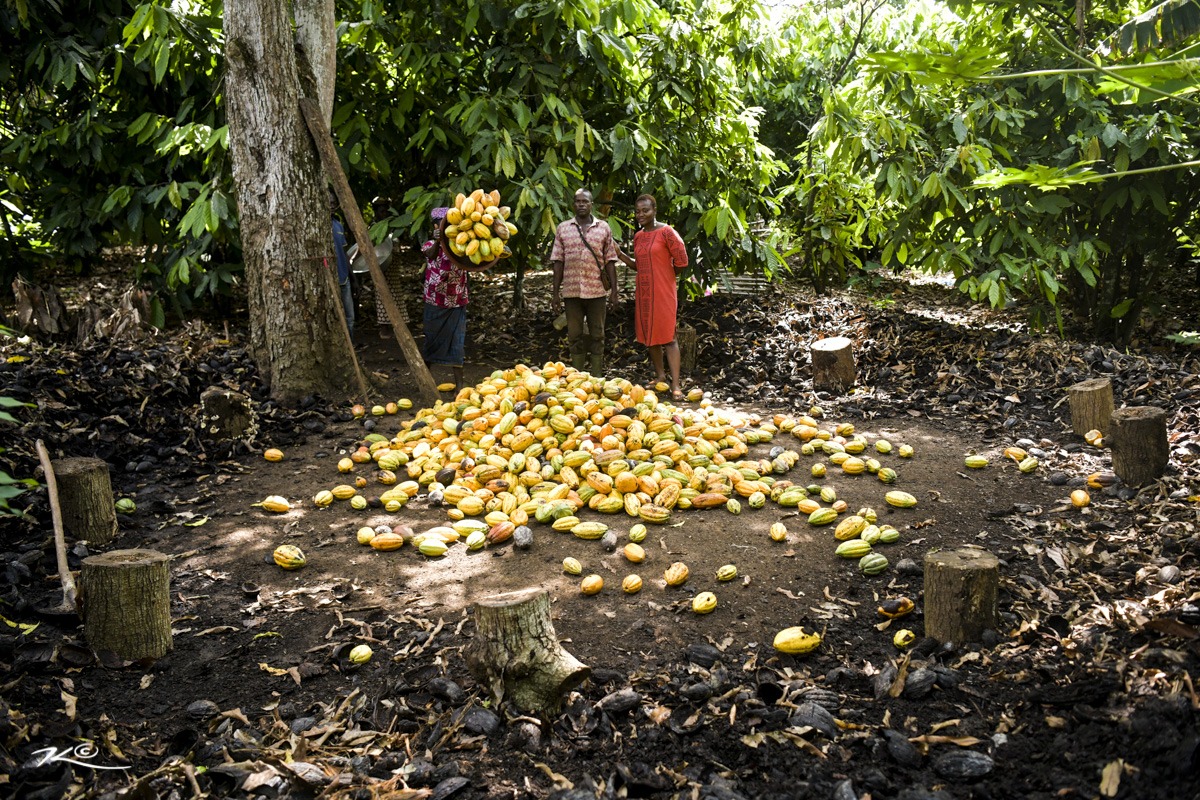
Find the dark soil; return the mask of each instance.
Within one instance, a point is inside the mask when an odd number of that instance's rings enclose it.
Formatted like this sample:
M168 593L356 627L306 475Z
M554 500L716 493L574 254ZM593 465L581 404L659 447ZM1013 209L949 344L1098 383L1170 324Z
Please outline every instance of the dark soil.
M701 334L695 381L720 408L765 419L824 407L823 425L850 421L865 437L913 445L915 457L878 456L901 474L896 487L834 469L822 480L854 509L868 505L902 532L899 543L879 546L892 568L872 578L835 554L832 532L772 503L734 516L723 509L678 511L645 539L647 561L635 566L600 546L537 524L527 552L508 545L426 560L410 546L384 553L355 543L360 525L445 525L447 514L420 495L398 513L312 505L313 493L346 481L334 464L362 441L365 423L315 397L299 410L274 407L263 395L238 333L207 330L71 349L10 345L2 353L28 356L0 370L0 393L37 403L7 458L12 474L33 474L32 439L43 437L56 455L100 455L110 462L115 493L138 501L111 548L145 547L171 554L172 653L150 666L101 662L86 649L77 619L45 612L60 600L47 503L35 495L29 521L5 523L3 617L37 628L0 630L0 795L20 797L456 797L903 798L1200 797L1200 701L1195 686L1200 640L1196 359L1187 353L1126 354L1029 335L1013 319L980 312L934 290L895 286L891 296L817 298L792 288L768 298L709 297L685 307L682 316ZM532 585L549 590L559 639L594 672L554 716L539 720L491 700L461 658L475 631L469 606L480 597ZM1164 480L1149 487L1092 489L1092 506L1076 510L1066 496L1110 460L1071 433L1062 392L1078 379L1113 376L1121 404L1161 404L1171 412L1172 461ZM1000 625L977 642L937 642L923 636L922 559L929 550L981 546L1001 558ZM518 363L537 365L564 355L533 278L530 310L509 317L499 283L473 286L469 382ZM212 382L253 394L260 413L258 438L238 446L208 444L195 433L195 398ZM807 346L817 334L854 338L861 386L842 398L808 392ZM381 383L377 402L412 391L398 349L363 321L359 357ZM626 310L611 324L611 373L641 381L649 377ZM807 656L781 655L770 646L776 632L793 624L824 632L823 645ZM560 567L569 555L606 580L602 593L588 597ZM1019 442L1043 452L1037 472L1023 475L1000 451ZM283 542L301 546L309 565L293 573L277 568L269 556ZM882 599L915 599L915 614L890 624L875 612ZM667 588L661 573L673 560L688 563L692 577L683 587ZM251 505L274 493L291 499L293 511L275 516ZM916 509L892 509L882 501L888 487L916 495ZM715 591L720 605L708 616L691 612L691 597ZM801 442L783 433L752 448L751 458ZM348 645L370 643L375 657L359 667L347 662ZM624 595L619 582L632 571L645 579L641 594ZM807 484L814 457L802 457L787 478ZM626 537L632 518L592 514ZM774 543L765 532L779 519L790 529L786 543ZM410 416L370 419L387 436ZM986 469L967 470L962 459L976 452L991 457ZM715 569L735 563L739 580L718 584ZM892 644L901 626L918 637L906 651ZM281 463L262 460L268 445L287 451ZM92 549L73 544L72 567Z

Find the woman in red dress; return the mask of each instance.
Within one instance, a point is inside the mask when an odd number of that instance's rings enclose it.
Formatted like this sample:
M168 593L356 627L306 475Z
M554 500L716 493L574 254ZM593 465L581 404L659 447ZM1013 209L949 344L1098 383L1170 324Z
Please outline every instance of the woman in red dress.
M679 383L680 355L676 339L677 305L677 275L688 266L688 255L682 239L672 227L656 220L656 202L653 195L638 196L635 205L635 220L640 227L633 239L634 258L618 253L626 265L636 265L635 316L635 331L637 340L648 347L657 382L666 382L669 369L672 396L676 401L683 398Z

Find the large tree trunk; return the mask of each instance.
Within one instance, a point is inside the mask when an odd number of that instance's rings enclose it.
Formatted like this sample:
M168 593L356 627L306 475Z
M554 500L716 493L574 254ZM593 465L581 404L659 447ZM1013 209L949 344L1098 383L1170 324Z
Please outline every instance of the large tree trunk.
M252 353L275 398L289 402L315 392L330 397L345 396L355 388L355 356L343 328L335 282L326 271L336 270L325 180L299 108L300 89L288 0L229 0L225 6L224 26L227 68L225 91L234 182L238 193L240 227L247 279Z
M336 71L336 26L334 0L296 0L294 7L297 43L303 50L311 68L315 82L316 98L327 127L332 117Z

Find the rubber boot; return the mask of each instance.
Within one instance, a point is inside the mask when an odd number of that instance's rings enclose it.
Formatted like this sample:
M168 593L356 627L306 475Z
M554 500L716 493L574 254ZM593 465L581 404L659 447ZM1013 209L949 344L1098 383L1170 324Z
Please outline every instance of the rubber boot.
M572 365L576 370L583 371L587 370L587 358L585 353L573 353L571 355L571 361Z
M593 377L601 377L603 374L603 359L602 355L594 354L590 356L590 372Z

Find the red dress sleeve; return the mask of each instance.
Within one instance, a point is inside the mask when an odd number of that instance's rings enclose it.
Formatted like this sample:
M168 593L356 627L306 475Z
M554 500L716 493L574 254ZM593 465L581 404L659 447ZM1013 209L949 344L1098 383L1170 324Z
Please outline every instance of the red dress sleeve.
M688 253L685 245L681 237L673 227L666 226L667 239L666 243L670 252L673 266L676 272L681 271L687 267L689 263Z

